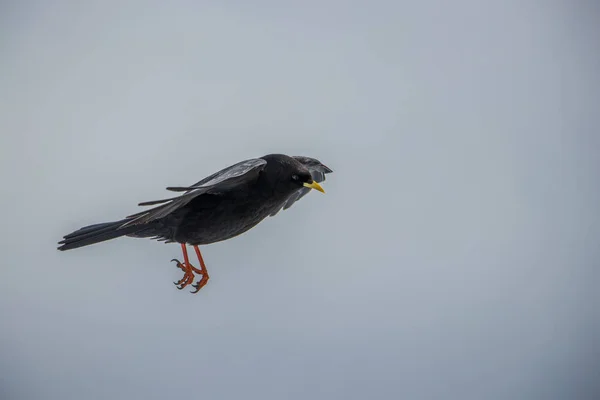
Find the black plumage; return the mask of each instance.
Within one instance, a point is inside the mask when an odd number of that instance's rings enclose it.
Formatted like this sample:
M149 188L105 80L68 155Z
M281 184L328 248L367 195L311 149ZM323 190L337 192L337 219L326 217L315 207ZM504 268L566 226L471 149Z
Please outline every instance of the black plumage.
M206 271L197 246L218 242L240 235L255 226L267 217L275 215L282 209L287 209L312 189L323 190L319 184L331 170L316 159L298 156L292 157L281 154L272 154L240 162L213 174L191 186L183 187L167 187L170 192L184 192L178 196L165 199L140 203L139 206L156 206L116 221L86 226L63 237L58 250L68 250L124 236L157 239L168 243L175 242L182 244L185 262L177 265L185 272L189 282L178 282L184 287L191 282L189 275L195 272L205 275ZM197 271L187 260L186 244L194 246L203 269Z

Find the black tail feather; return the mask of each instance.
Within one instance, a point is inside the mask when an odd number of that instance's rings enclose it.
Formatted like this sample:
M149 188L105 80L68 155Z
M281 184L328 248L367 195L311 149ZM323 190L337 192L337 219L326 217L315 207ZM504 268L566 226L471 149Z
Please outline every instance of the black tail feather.
M126 235L140 228L135 226L126 227L122 229L118 228L127 221L125 220L118 221L96 224L84 227L69 234L64 236L62 241L57 244L62 244L57 249L63 251L73 249L105 241Z

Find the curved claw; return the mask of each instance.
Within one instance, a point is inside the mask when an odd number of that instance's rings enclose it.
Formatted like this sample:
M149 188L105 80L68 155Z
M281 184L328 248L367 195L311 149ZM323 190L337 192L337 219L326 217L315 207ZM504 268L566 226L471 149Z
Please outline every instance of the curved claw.
M182 278L182 280L175 282L172 283L180 289L184 289L182 288L186 286L183 286L185 282L181 282L184 280ZM181 287L179 287L180 285Z
M177 289L181 290L189 284L188 281L187 277L184 281L182 278L183 282L174 282L175 286L176 284Z
M192 265L186 260L185 264L181 262L177 259L172 259L171 262L176 262L176 266L184 272L183 278L178 281L172 283L178 288L176 289L181 290L189 285L191 285L195 290L189 292L195 295L203 287L205 286L209 278L207 272L204 268L200 269L196 268ZM202 278L195 284L193 284L195 277L194 273L202 275Z
M173 282L177 285L186 285L190 283L190 277L188 273L186 272L183 277L179 281L175 282ZM193 276L191 278L193 281Z
M171 262L176 262L176 267L184 271L185 271L185 268L183 264L177 259L172 259Z
M174 285L180 289L184 288L182 287L178 287L183 284L183 278L182 280L175 282L173 282Z
M192 286L196 289L192 291L190 291L190 293L195 294L199 292L199 290L203 288L207 283L209 278L208 279L208 275L204 275L196 284L192 284Z
M186 280L187 276L185 275L178 281L173 283L176 285L180 285Z

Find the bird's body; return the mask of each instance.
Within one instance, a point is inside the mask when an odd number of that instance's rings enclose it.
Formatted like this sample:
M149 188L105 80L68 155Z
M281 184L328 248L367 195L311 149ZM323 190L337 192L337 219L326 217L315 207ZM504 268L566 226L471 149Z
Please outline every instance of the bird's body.
M194 246L202 265L200 253L197 246L209 244L229 239L248 231L267 217L277 214L279 210L288 208L312 188L323 191L318 182L325 180L325 174L333 172L317 160L306 157L291 157L279 154L272 154L260 158L247 160L224 169L188 187L172 187L167 190L185 193L177 197L143 203L139 205L159 205L149 210L143 211L118 221L92 225L80 229L64 237L58 250L68 250L124 236L155 239L171 243L181 243L186 264L178 262L178 266L188 274L186 244Z
M206 194L196 197L183 207L157 221L140 226L140 230L128 235L134 237L156 237L160 240L171 242L186 243L190 245L205 245L229 239L239 235L251 229L276 210L290 193L275 193L262 191L265 187L260 176L254 181L244 187L220 193Z

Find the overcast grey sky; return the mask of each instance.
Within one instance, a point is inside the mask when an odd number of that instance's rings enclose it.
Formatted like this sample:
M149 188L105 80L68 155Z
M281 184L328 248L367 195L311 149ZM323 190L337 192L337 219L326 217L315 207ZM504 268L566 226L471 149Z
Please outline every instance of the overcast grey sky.
M322 1L282 2L257 0L210 2L3 1L0 7L0 172L2 217L0 287L0 399L164 399L180 397L210 399L597 399L600 394L600 323L598 290L600 247L599 135L600 67L598 9L592 2L520 1ZM316 157L335 170L324 184L327 194L313 193L239 238L203 248L212 280L197 296L174 288L181 274L168 260L180 256L179 246L128 237L68 252L54 249L62 235L87 224L117 219L136 211L138 202L164 197L166 186L189 184L237 161L274 152Z

